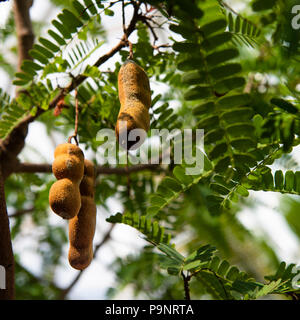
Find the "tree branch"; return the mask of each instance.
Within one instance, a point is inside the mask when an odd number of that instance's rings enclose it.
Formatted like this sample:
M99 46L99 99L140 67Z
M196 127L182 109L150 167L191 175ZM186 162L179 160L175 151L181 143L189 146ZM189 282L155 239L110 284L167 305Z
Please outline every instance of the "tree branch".
M134 173L147 170L154 171L160 169L160 165L158 164L154 164L148 163L150 164L141 164L129 167L126 170L126 167L117 167L113 168L111 167L97 166L96 170L96 174L99 175L103 174L107 175L114 174L122 175L126 175L129 173ZM13 172L16 173L52 173L52 168L51 164L45 164L23 163L18 163Z
M181 271L182 278L183 276L184 286L185 296L185 300L191 300L190 295L189 282L191 278L190 276L184 276L186 275L182 272Z
M5 268L6 277L5 290L0 289L0 300L10 300L14 299L15 292L14 279L14 259L11 240L9 222L5 198L4 182L1 165L0 168L0 265Z
M34 35L29 11L33 3L33 0L14 0L13 10L14 12L14 17L16 25L16 29L18 41L18 71L21 71L21 65L24 59L28 59L32 60L29 54L29 50L32 48L34 40Z
M24 215L28 213L30 213L34 211L34 207L33 207L26 209L22 209L18 210L13 213L8 215L9 218L14 218Z

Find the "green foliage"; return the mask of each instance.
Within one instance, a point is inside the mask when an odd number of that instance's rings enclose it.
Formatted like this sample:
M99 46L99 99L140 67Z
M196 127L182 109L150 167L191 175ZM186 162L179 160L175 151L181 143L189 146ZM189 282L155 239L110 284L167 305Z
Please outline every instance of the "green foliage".
M5 138L9 133L20 121L25 115L30 108L31 104L30 99L25 95L27 94L22 94L18 97L18 101L12 100L5 92L4 94L0 88L0 138Z
M275 191L283 193L293 194L300 195L300 172L295 172L288 170L283 174L282 170L278 170L273 174L270 168L265 166L261 166L258 170L249 174L244 184L248 189L257 190L271 191Z
M57 18L52 21L52 25L57 29L55 31L51 29L47 31L51 38L47 39L40 36L38 44L34 44L33 49L29 52L34 61L25 60L21 67L23 72L15 74L18 79L14 80L14 84L21 86L29 84L38 75L37 70L44 69L39 78L44 79L48 74L62 72L73 72L79 65L82 67L83 62L89 58L104 42L100 41L96 38L91 41L87 40L87 33L91 27L90 23L100 19L99 10L104 7L100 4L97 9L91 1L87 1L88 11L85 8L78 0L72 1L72 12L68 9L64 9L58 14ZM71 46L75 35L83 40ZM99 30L98 35L103 35L103 31ZM67 57L64 56L66 51L68 51ZM84 22L88 19L88 23Z
M226 6L224 6L225 13L227 16L227 20L229 32L232 34L233 38L233 42L240 46L244 45L248 46L253 47L257 44L257 40L260 35L261 32L259 28L254 24L248 20L237 14L233 11L232 10L228 10Z
M135 214L127 213L123 214L119 213L114 216L112 216L106 219L107 222L116 223L122 223L126 224L135 228L141 232L145 235L147 240L152 241L156 243L160 243L160 242L168 244L171 238L171 234L165 233L165 228L159 225L157 221L153 221L145 216L139 216L136 212Z

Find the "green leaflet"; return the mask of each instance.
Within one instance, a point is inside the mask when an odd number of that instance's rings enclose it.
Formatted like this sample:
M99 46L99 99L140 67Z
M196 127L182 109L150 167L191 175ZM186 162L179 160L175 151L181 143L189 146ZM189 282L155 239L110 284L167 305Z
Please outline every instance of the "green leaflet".
M30 50L29 53L33 58L37 60L42 64L44 65L48 63L48 59L38 51L36 50Z
M250 101L250 95L248 94L238 94L234 95L227 95L224 97L223 97L218 100L218 105L219 105L226 108L235 107L239 107L249 103Z
M62 24L58 21L57 20L53 20L52 23L56 29L60 32L63 37L63 38L68 39L72 38L71 37L71 32L65 28L63 24Z
M66 43L64 39L59 35L52 30L48 30L49 35L60 45L65 45Z
M207 102L194 107L193 112L194 115L196 116L208 113L214 111L215 106L214 102L210 101L212 102Z
M204 63L202 59L198 57L192 58L194 57L190 57L180 61L177 66L178 69L182 71L186 71L195 70L196 67L198 69L203 68L203 63Z
M187 53L192 51L193 50L198 49L196 48L200 46L196 43L186 42L175 42L172 47L173 49L174 50L183 53Z
M198 70L189 72L183 74L182 78L182 82L188 85L192 85L200 83L205 80L206 75L205 74L205 73Z
M141 216L137 214L126 213L125 214L117 213L117 214L106 219L107 222L116 223L123 223L128 225L136 229L145 235L147 240L152 241L156 243L163 243L167 244L170 242L171 236L170 234L166 233L164 227L160 226L157 221L154 221L144 216Z
M82 21L78 18L70 11L64 8L61 15L58 15L58 17L64 24L68 26L69 29L72 33L77 31L77 27L78 28L84 25L83 24Z
M201 27L200 29L202 33L203 33L205 37L207 37L216 32L221 30L224 31L226 27L226 20L224 19L220 19L213 21L206 24L202 26Z
M228 42L232 39L232 35L230 33L224 32L225 33L218 34L205 39L202 44L202 46L205 50L210 51L215 49L220 46Z
M242 71L242 68L240 64L234 63L230 63L232 64L227 64L223 66L217 67L210 70L210 74L215 80L228 77L229 76L233 75Z
M181 25L171 24L169 27L169 28L171 31L179 34L183 36L181 37L188 39L190 38L192 33L195 32L194 28L190 27L191 26Z
M298 112L298 109L292 104L282 99L274 98L269 101L273 104L274 104L280 108L290 113L295 114Z
M86 7L91 14L96 14L97 12L97 10L95 6L94 5L92 0L84 0L84 5L85 3Z
M274 175L275 183L275 188L279 190L283 189L284 184L284 180L283 173L281 170L279 170L275 172L275 177Z
M79 1L75 0L72 3L72 4L74 8L77 12L80 18L82 18L84 20L88 20L89 18L89 16L86 10L85 9L85 8Z
M207 98L211 95L211 88L208 86L197 86L187 91L184 95L185 100L189 101L192 100L197 100Z
M255 11L260 11L267 10L273 8L276 4L277 1L275 0L257 0L252 3L252 9Z
M233 78L228 78L220 81L216 83L215 87L216 91L220 94L224 94L234 89L241 87L245 85L245 79L241 77L231 77Z
M288 169L285 174L281 170L277 170L273 175L271 171L267 166L266 168L270 170L264 171L260 170L255 174L253 173L249 175L247 180L246 185L248 189L258 190L273 191L282 192L280 193L300 194L300 172L298 171L294 172Z
M56 52L60 50L60 48L53 43L48 40L44 38L40 37L39 40L39 42L43 45L48 49L53 52Z
M245 122L250 120L253 114L254 113L252 108L246 108L240 107L242 108L232 109L230 111L226 111L221 114L221 119L225 121L225 122L229 124L237 122Z
M230 49L226 49L214 52L210 54L206 57L207 62L209 66L214 67L217 65L233 59L237 57L238 55L239 54L237 49L231 48Z
M54 56L53 53L44 47L38 44L34 44L33 46L33 50L37 51L39 53L41 53L39 54L46 56L44 57L50 59Z

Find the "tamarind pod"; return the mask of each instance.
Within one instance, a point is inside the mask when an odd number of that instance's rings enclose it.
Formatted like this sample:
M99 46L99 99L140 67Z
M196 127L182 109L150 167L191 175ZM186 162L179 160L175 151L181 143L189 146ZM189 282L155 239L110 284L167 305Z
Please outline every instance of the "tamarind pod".
M53 162L52 170L55 176L58 180L52 185L49 191L49 203L52 210L64 219L70 219L77 215L80 209L81 201L79 186L84 174L84 156L82 150L77 146L70 143L60 144L55 150L54 155L55 158Z
M58 156L54 160L52 166L52 170L55 176L58 180L60 179L67 178L79 184L83 176L83 159L79 159L81 158L75 156L71 156L67 154L63 154Z
M52 170L54 174L57 179L68 178L75 182L80 182L83 176L84 170L84 155L81 149L77 146L70 143L65 143L57 146L54 153L54 161L52 165Z
M49 200L50 206L53 212L54 212L64 219L70 219L74 217L79 212L81 204L81 199L79 189L79 185L75 183L69 179L65 178L66 179L61 179L55 182L51 187L49 193Z
M149 80L147 75L145 71L138 64L131 60L127 60L121 67L118 74L118 81L119 99L122 106L125 102L126 104L126 100L133 101L139 101L143 104L149 109L151 105L151 96Z
M83 160L84 159L84 155L82 151L78 146L71 143L64 143L57 146L54 152L54 158L58 157L58 156L63 154L67 154L71 156L75 156Z
M68 257L70 265L75 269L80 270L87 268L90 264L93 258L93 251L92 246L87 247L89 248L82 249L78 249L75 247L70 247Z
M70 246L68 256L69 262L72 267L76 269L81 270L87 267L91 262L93 258L93 250L92 246L95 229L96 221L96 206L93 200L88 197L83 196L81 199L81 207L78 215L73 218L69 220L69 238Z
M96 221L96 205L94 201L94 166L92 162L86 159L84 162L85 167L84 176L80 185L81 197L81 207L77 216L69 220L69 244L70 244L68 256L69 262L72 267L79 270L85 269L91 262L93 258L93 239L95 231Z
M84 176L80 184L80 192L81 196L87 196L93 199L94 197L94 190L95 174L95 170L94 166L92 162L86 159L84 161Z
M136 148L142 144L150 127L150 122L149 109L151 105L151 94L149 80L145 71L137 64L131 60L127 60L120 69L118 76L118 84L119 98L121 106L116 125L116 136L122 146L130 149L134 144ZM129 137L130 132L135 129L142 129L144 133L134 139Z

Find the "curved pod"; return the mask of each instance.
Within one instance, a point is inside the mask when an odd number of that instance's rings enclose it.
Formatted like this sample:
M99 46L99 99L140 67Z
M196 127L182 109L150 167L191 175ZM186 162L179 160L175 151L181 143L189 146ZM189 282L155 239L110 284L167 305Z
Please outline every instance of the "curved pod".
M85 168L84 176L80 185L81 201L81 207L78 215L73 218L69 221L69 242L70 244L68 257L70 265L75 269L82 270L86 268L91 262L93 258L93 239L95 231L96 221L96 205L94 201L94 167L92 162L86 159L84 163Z
M150 127L150 122L149 109L151 105L151 94L148 76L144 70L132 60L127 60L120 69L118 76L118 82L119 98L121 106L116 125L116 135L120 145L126 149L136 149L144 142L147 132ZM135 129L139 129L134 132L132 131Z

